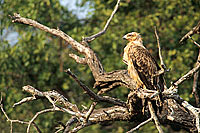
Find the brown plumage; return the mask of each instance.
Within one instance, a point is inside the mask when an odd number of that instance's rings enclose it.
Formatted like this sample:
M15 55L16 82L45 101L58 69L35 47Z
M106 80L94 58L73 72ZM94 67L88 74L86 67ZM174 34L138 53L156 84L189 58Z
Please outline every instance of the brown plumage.
M139 33L133 32L126 34L123 38L129 41L129 42L125 48L124 49L123 61L128 65L128 72L131 78L135 81L136 81L136 85L137 89L142 88L144 88L152 90L158 90L159 92L163 91L164 87L164 82L163 75L155 76L154 76L160 69L160 68L153 57L151 55L149 52L143 45L142 39Z

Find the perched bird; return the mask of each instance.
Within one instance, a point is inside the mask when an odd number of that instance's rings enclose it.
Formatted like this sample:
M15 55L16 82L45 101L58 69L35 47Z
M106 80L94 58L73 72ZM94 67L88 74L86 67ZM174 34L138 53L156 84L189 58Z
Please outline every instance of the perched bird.
M142 39L139 33L135 32L132 32L127 34L122 38L128 40L129 42L125 48L124 47L123 62L128 65L128 72L130 76L136 83L136 85L137 89L144 88L144 89L153 90L157 90L158 92L162 92L164 89L164 80L163 75L161 75L155 76L161 68L158 65L155 60L146 48L144 47Z

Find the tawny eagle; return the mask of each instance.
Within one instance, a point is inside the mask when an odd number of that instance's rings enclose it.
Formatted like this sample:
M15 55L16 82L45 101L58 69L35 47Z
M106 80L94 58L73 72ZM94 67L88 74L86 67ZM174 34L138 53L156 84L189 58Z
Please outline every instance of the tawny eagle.
M142 39L139 33L135 32L132 32L127 34L122 38L128 40L129 42L125 48L124 47L123 62L128 65L128 72L130 76L136 83L136 85L137 89L144 88L152 90L156 90L160 92L163 91L164 87L164 80L163 75L155 76L156 73L161 69L147 49L144 47Z

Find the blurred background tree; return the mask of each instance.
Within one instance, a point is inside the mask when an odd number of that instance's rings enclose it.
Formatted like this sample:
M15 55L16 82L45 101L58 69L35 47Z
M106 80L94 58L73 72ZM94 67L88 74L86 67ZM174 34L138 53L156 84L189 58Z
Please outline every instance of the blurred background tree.
M28 26L19 24L13 24L8 16L10 14L19 13L23 16L36 20L43 24L53 28L58 27L78 41L84 36L88 36L98 32L103 28L113 9L116 3L115 0L76 0L71 11L70 1L54 0L20 0L16 1L8 0L1 0L0 4L0 91L2 92L4 101L4 107L9 116L13 119L29 120L37 112L49 106L48 102L42 99L35 102L12 108L13 104L27 95L21 91L22 86L29 84L43 91L52 90L56 90L68 98L72 102L89 107L91 102L79 87L63 70L70 68L87 85L92 88L94 82L89 68L83 65L77 64L68 55L72 49L61 39ZM167 0L123 0L109 27L107 33L93 41L90 45L98 55L103 64L106 71L110 71L118 69L126 69L126 65L122 61L122 53L126 43L121 37L128 32L135 31L141 33L145 45L154 57L158 60L157 44L154 33L154 25L158 28L164 60L167 66L171 71L165 75L166 80L168 84L181 76L194 66L197 56L198 49L189 39L183 46L178 43L181 37L197 24L200 19L199 8L200 10L200 0ZM49 113L39 117L36 122L43 132L53 132L59 121L64 123L69 119L69 115L61 113ZM125 132L134 126L134 123L116 122L113 124L108 123L105 125L95 125L80 131L81 132ZM193 104L195 103L192 94L192 80L189 80L180 86L179 93L181 97ZM108 94L125 100L129 90L121 86ZM0 118L0 128L2 133L9 133L9 123L6 122L6 118L4 116ZM139 130L138 132L157 132L154 126L150 123ZM25 132L25 125L14 124L14 132ZM166 127L165 132L171 132L171 127ZM194 36L194 40L198 40L198 36ZM110 106L102 104L97 107L104 106Z

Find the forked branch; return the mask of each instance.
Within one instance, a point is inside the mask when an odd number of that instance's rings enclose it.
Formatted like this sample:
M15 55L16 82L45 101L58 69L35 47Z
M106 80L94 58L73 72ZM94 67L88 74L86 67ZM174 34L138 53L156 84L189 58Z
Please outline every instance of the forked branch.
M5 111L3 107L3 99L1 94L0 106L1 110L6 118L8 122L9 120L10 124L10 133L14 132L13 131L13 123L17 123L31 125L32 124L38 133L41 133L41 130L40 129L34 122L30 123L26 121L17 120L13 120L9 118Z

